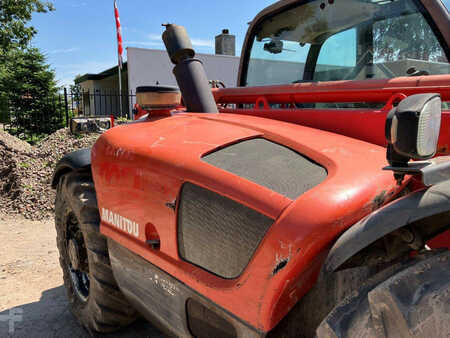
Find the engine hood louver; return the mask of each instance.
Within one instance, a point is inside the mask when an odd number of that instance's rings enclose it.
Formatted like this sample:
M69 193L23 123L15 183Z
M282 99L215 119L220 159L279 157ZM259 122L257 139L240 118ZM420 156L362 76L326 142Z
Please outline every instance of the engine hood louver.
M322 182L326 179L327 175L326 169L313 161L298 153L286 147L262 138L256 138L237 143L218 150L207 155L202 158L203 161L272 190L293 200Z

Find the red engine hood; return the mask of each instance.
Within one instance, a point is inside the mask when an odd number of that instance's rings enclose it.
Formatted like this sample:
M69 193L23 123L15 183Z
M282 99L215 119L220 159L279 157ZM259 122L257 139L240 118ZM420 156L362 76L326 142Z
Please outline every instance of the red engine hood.
M385 158L385 148L340 135L297 125L256 117L227 114L179 114L174 117L113 128L100 138L99 143L107 142L109 148L114 149L113 160L119 160L123 157L144 160L155 171L204 186L226 195L251 207L272 218L277 218L280 214L292 201L282 195L201 161L202 156L216 149L247 139L261 137L286 146L312 159L327 169L328 176L325 182L301 196L300 200L315 198L319 199L321 204L331 203L335 206L350 200L357 200L362 204L369 203L377 196L377 203L381 203L386 193L395 186L392 174L381 169L387 165ZM135 167L131 161L122 165Z
M173 117L116 127L101 136L92 150L92 166L99 205L140 225L139 236L133 238L102 220L101 232L130 249L248 323L261 330L270 330L312 285L329 248L340 233L387 201L399 191L391 173L381 170L386 164L384 148L337 134L265 118L228 114L179 114ZM219 193L258 211L275 220L263 239L245 271L237 279L223 279L182 260L178 257L176 213L165 205L176 200L184 181L188 181ZM323 182L301 195L294 201L274 191L202 161L202 156L230 144L255 137L261 137L290 148L327 168L328 176ZM148 223L157 230L161 239L161 246L158 252L152 251L146 243L146 233ZM280 262L280 258L290 262L274 275L273 270Z

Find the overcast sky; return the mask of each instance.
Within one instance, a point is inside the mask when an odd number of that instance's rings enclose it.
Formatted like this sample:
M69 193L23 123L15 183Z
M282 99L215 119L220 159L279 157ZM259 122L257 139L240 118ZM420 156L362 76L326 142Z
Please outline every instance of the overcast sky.
M100 72L117 64L117 50L113 4L113 0L53 0L56 11L44 14L35 14L31 23L38 29L38 33L32 43L43 51L52 67L56 72L60 85L70 85L77 74L94 73ZM165 49L161 40L162 24L168 22L184 25L187 29L196 50L203 53L214 53L214 36L220 33L223 28L228 28L231 34L235 34L237 39L237 52L239 53L248 27L247 23L261 10L276 1L272 0L229 0L223 1L201 0L117 0L123 29L124 48L129 46L159 49ZM450 0L444 0L445 5L449 8Z

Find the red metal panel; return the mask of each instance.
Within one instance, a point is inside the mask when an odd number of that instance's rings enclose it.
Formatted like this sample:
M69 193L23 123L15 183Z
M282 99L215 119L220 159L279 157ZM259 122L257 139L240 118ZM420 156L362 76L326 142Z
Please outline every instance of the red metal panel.
M261 103L262 109L222 109L220 114L179 114L175 116L127 126L113 128L102 136L93 148L92 165L100 208L106 208L139 224L139 236L133 236L102 219L101 232L138 254L254 327L264 331L271 330L312 286L331 243L344 230L394 196L403 188L396 186L392 173L381 170L386 165L385 151L384 125L389 104L382 110L359 109L270 109L270 103L371 101L387 102L395 95L409 95L421 92L439 92L444 100L450 100L450 82L448 76L431 76L419 78L403 78L390 80L348 81L251 88L234 88L214 90L218 103ZM176 213L169 207L176 199L184 181L189 181L235 200L276 220L261 244L244 273L236 279L226 281L182 260L178 257ZM202 156L218 148L252 137L263 137L291 148L325 166L329 174L326 181L307 192L294 201L263 187L201 161ZM450 111L444 111L439 143L440 151L448 154L450 141ZM145 243L149 236L159 236L161 243L160 250L155 250ZM277 268L281 262L287 262L281 269Z
M401 77L392 79L303 83L287 85L212 89L216 100L220 104L255 104L255 109L238 109L222 108L220 112L256 116L293 123L334 132L382 146L386 146L384 131L385 119L394 98L428 92L439 93L443 101L450 101L450 75L433 75L435 76L411 77ZM387 104L382 110L368 109L292 109L293 103L307 103L309 102L381 102ZM442 155L450 155L450 110L445 110L442 115L442 124L438 147L438 153ZM270 109L269 104L286 104L292 107L287 109Z
M384 129L386 117L388 111L384 110L357 109L229 109L225 108L220 110L221 113L248 115L254 116L287 122L333 132L378 145L382 146L386 146L385 132ZM450 155L450 110L442 112L442 119L440 137L438 143L438 153L441 155Z
M402 93L408 96L419 93L440 93L443 101L450 101L450 75L432 75L434 76L411 77L399 77L391 79L379 79L356 81L314 82L285 85L227 88L214 89L213 93L217 103L255 103L259 97L265 97L271 103L316 102L387 102L392 95Z
M312 286L329 245L339 233L395 195L400 188L396 186L392 173L380 170L386 164L384 148L350 138L293 124L250 116L225 114L180 114L166 119L113 128L101 136L92 151L92 165L100 210L108 209L139 224L139 235L135 237L114 226L107 220L102 219L101 232L138 254L251 325L263 331L272 329L295 303ZM176 213L166 205L178 197L180 187L185 179L231 198L277 220L264 239L244 273L238 278L231 280L223 279L179 259L177 248ZM201 161L201 156L215 149L240 140L253 137L262 137L287 146L311 158L328 169L328 177L324 182L293 201L272 191ZM160 250L155 250L145 243L147 234L157 231L161 241ZM281 269L275 269L283 259L288 263Z

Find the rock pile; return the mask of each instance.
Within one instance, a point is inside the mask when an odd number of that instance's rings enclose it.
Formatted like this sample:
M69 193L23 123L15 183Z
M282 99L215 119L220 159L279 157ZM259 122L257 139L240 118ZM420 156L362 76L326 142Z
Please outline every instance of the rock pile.
M52 216L54 203L55 193L50 186L51 177L56 164L64 155L75 150L92 146L100 134L91 134L84 136L74 136L66 129L61 129L41 141L34 147L0 130L0 212L8 214L21 214L28 219L39 220Z

